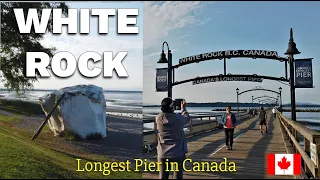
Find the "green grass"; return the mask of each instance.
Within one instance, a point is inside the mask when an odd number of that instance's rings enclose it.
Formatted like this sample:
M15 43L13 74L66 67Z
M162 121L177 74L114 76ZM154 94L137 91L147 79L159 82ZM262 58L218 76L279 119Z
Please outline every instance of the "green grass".
M68 131L65 131L63 135L64 139L70 141L82 141L83 139L84 138L80 138L82 137L76 133Z
M0 100L0 109L2 109L6 111L18 114L25 115L43 115L44 113L42 110L41 105L36 103L30 102L26 102L18 100Z
M67 131L63 133L62 138L63 136L65 140L70 141L75 141L92 140L99 140L103 138L103 135L100 133L92 133L88 134L85 138L83 138L79 135L76 133L69 131Z
M5 116L0 114L0 122L19 122L22 120L20 118L14 117Z
M36 141L31 141L32 134L24 130L15 128L12 125L20 119L0 115L0 179L15 178L35 178L33 179L44 178L64 178L99 179L104 178L108 179L110 178L115 179L132 178L139 179L142 177L140 172L111 172L111 175L106 176L101 172L77 172L78 165L77 163L77 159L81 159L81 170L86 162L99 162L103 163L108 161L107 157L95 154L77 154L70 149L65 150L60 150L59 147L53 148L42 142L41 138ZM49 131L48 125L42 131Z

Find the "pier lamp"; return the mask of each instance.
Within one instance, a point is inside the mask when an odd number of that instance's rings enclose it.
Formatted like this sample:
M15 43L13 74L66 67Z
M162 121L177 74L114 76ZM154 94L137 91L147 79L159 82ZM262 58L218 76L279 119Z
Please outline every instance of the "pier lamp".
M253 109L253 102L254 96L252 96L252 108L250 109Z
M160 64L167 63L168 65L168 97L172 98L172 55L171 51L167 42L163 42L162 47L162 53L161 53L159 61L156 63L162 63ZM164 47L165 43L167 46L167 50L168 48L167 55L168 53L168 58L167 60L166 55L164 51Z
M239 94L239 88L236 89L237 95L237 111L239 114L239 98L238 100Z
M282 91L282 87L279 87L279 91L280 103L280 111L282 114L282 93L281 95Z
M295 93L294 76L294 55L296 54L300 54L299 50L297 48L293 38L293 31L291 27L290 32L290 37L288 45L288 47L287 51L283 54L288 55L288 59L290 68L290 83L291 101L291 119L294 121L296 121L296 110Z

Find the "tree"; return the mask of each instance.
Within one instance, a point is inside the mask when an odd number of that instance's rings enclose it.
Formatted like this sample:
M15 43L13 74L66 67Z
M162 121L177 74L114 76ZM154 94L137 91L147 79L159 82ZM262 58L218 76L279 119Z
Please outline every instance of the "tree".
M25 19L26 19L29 8L35 8L38 10L39 20L41 16L42 9L47 8L61 8L64 15L67 16L68 6L64 3L54 3L44 2L40 3L33 2L35 3L29 2L25 3L21 2L1 2L1 31L0 60L0 69L2 72L2 81L7 89L16 91L18 93L27 89L33 88L33 83L38 80L38 77L33 78L29 78L25 77L26 57L26 52L35 52L33 51L43 52L47 53L51 58L54 54L55 48L49 48L43 47L39 41L43 38L45 34L36 34L32 25L31 32L28 34L20 34L13 9L14 8L23 8L24 12ZM53 20L51 15L48 25L46 33L52 33L53 25Z

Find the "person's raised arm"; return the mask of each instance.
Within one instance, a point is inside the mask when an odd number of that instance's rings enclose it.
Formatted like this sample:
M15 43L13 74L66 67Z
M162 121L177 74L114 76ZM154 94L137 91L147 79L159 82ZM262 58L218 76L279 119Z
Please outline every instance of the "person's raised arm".
M186 108L186 102L184 99L181 103L181 114L184 118L184 123L185 125L190 123L191 119L188 112Z

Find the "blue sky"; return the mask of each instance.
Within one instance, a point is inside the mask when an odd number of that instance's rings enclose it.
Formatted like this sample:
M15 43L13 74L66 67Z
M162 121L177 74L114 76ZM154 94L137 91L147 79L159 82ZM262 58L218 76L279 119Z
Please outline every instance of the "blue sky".
M139 8L139 14L137 20L137 26L139 26L139 35L117 35L116 30L116 16L109 17L109 34L105 35L98 35L98 18L96 17L90 19L90 35L67 35L65 27L63 30L63 34L54 36L49 34L41 41L44 46L54 46L60 51L69 51L77 58L83 53L87 51L94 51L101 54L105 51L113 51L114 54L120 51L128 51L127 57L122 61L124 66L128 73L129 77L125 79L119 79L114 71L113 78L103 78L101 73L97 78L90 79L82 77L78 71L73 76L69 78L62 79L52 76L48 79L41 79L33 85L37 88L55 89L79 84L93 84L109 90L142 90L143 66L143 3L139 2L123 2L119 3L103 2L73 2L75 3L68 2L67 4L72 8L91 8ZM102 67L102 60L94 65L100 68ZM93 63L89 61L89 68L93 67Z
M294 58L313 58L313 79L315 88L309 89L296 89L296 102L303 102L320 103L320 97L318 93L320 89L320 53L319 49L320 35L320 25L319 21L320 13L320 2L224 2L173 2L157 3L151 2L145 3L144 26L144 104L159 104L168 93L155 92L155 68L165 67L167 65L155 63L159 60L162 42L167 41L173 53L173 64L177 64L180 58L207 52L223 50L254 49L271 50L278 51L279 55L284 57L288 46L290 28L293 28L294 39L301 54ZM276 81L265 80L261 83L247 82L218 82L196 85L188 83L173 87L173 98L184 98L188 101L197 102L236 101L236 88L240 88L240 92L257 86L278 91L279 86L283 88L283 103L290 103L290 90L288 86ZM284 63L279 61L260 59L237 59L227 60L227 73L238 74L255 74L279 77L284 77ZM223 74L223 61L214 60L183 66L176 70L176 81L188 79L200 76L205 76ZM276 97L273 93L258 91L241 95L240 102L251 102L251 96L257 97L265 95Z

